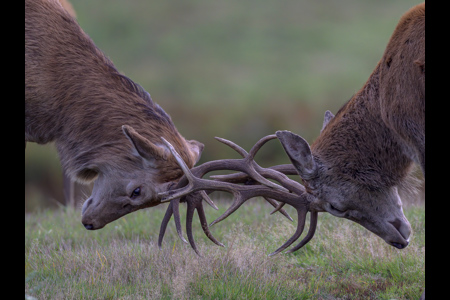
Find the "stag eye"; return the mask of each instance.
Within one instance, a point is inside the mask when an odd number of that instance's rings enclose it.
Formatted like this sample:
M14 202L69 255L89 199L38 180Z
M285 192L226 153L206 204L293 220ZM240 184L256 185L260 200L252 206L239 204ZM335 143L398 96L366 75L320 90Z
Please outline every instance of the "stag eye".
M345 213L346 211L341 210L337 208L331 204L330 203L330 208L336 212L339 213Z
M340 210L336 208L336 207L331 204L330 205L330 206L333 210L340 211Z
M135 199L136 197L140 196L141 192L141 188L139 187L137 188L132 192L130 197L131 199Z

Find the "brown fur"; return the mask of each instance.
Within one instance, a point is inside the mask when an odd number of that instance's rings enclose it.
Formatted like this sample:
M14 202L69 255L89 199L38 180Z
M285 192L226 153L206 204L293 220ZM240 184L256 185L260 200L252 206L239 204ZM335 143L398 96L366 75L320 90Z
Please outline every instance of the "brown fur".
M98 176L103 178L95 184L93 194L99 195L97 201L106 202L115 197L114 193L106 190L113 182L111 178L115 177L116 189L118 184L125 194L126 180L137 177L147 178L145 185L154 184L153 189L147 191L147 198L151 198L155 201L156 190L161 188L160 184L176 180L184 174L173 157L163 153L168 151L163 144L161 137L169 141L182 157L189 167L193 167L200 155L204 145L198 142L185 140L176 129L170 117L159 105L152 101L150 95L137 84L117 71L113 64L83 31L73 17L55 0L25 0L25 140L43 144L54 141L58 150L62 166L69 176L80 181L92 181ZM142 140L140 145L151 152L140 152L135 143L136 138ZM127 125L132 136L125 132L122 125ZM111 211L116 217L118 212Z
M76 13L72 5L69 1L65 0L58 0L62 6L72 17L76 18Z
M311 147L313 154L341 173L341 175L360 184L375 188L397 185L406 175L413 160L420 164L425 171L425 76L424 69L425 61L425 3L411 9L403 15L393 34L381 60L362 89L353 96L337 113Z
M345 217L358 223L377 234L390 244L398 248L403 248L408 245L411 227L403 213L398 190L411 170L413 160L420 165L425 175L425 3L412 8L402 16L386 48L385 53L366 83L334 116L329 111L325 115L324 126L319 136L311 146L301 137L287 131L278 131L277 135L298 172L304 181L306 189L315 199L311 204L311 208L318 211L326 211L338 217Z
M26 1L25 60L25 140L44 144L55 140L63 166L71 176L83 180L92 180L93 171L98 172L105 168L125 168L134 163L133 158L129 153L130 145L120 127L126 124L154 143L161 144L160 135L169 140L180 153L191 168L197 158L189 153L186 141L178 132L170 118L150 97L140 86L118 72L110 60L97 48L89 37L84 33L75 20L59 7L55 0ZM181 170L173 159L168 159L164 172L160 172L161 182L172 180L182 175Z

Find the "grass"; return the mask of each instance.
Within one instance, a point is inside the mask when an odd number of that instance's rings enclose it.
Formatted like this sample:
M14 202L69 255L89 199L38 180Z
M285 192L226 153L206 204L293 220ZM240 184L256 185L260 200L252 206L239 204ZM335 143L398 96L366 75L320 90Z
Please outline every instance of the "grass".
M294 224L279 215L269 216L270 207L257 198L249 202L227 219L211 228L213 233L226 247L222 248L211 243L204 235L198 223L194 224L194 234L202 257L198 257L189 246L181 242L176 233L174 224L170 224L160 251L156 244L160 223L165 211L165 206L135 212L116 221L97 231L86 231L80 223L80 211L63 207L56 210L47 210L25 215L25 293L38 299L418 299L424 286L425 244L425 210L423 205L410 206L404 210L414 230L410 245L404 250L397 250L357 224L325 214L320 214L317 232L313 240L302 249L292 254L283 254L268 258L267 254L273 251L295 231ZM229 204L226 200L218 199L219 212L205 207L209 222L219 216Z

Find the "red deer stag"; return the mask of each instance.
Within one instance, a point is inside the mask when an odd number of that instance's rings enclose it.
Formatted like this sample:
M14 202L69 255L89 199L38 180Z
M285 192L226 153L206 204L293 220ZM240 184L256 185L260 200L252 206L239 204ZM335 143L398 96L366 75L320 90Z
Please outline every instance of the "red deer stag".
M167 189L184 174L159 137L169 140L191 168L198 160L204 145L198 142L185 140L176 129L169 115L151 99L150 95L137 84L118 72L112 63L83 31L75 20L61 5L57 0L25 0L25 146L27 141L43 144L54 141L58 151L63 168L71 178L86 182L96 179L91 197L84 204L82 210L82 222L87 229L98 229L124 215L142 208L154 206L160 203L157 193Z
M365 84L334 116L327 110L321 133L311 146L301 137L288 131L279 131L260 140L249 153L231 142L221 139L244 157L240 160L224 160L209 162L190 170L174 147L166 143L185 173L175 189L160 193L163 202L172 200L166 217L177 213L180 197L185 197L191 211L202 201L189 193L205 190L210 192L216 190L231 192L235 198L230 208L212 224L219 222L236 210L250 197L263 196L283 202L289 204L296 208L298 215L298 226L294 236L272 254L279 253L299 238L303 230L307 212L311 212L311 222L309 231L303 240L288 252L297 251L312 238L316 228L318 212L328 212L335 216L346 218L358 223L379 236L392 246L402 249L408 245L411 232L411 227L402 210L402 204L397 190L404 182L414 162L420 165L425 175L425 5L421 4L412 8L402 16L387 46L383 56ZM267 140L278 138L293 164L261 168L252 160L256 152ZM221 169L236 170L244 173L214 176L215 181L201 178L208 172ZM277 181L282 185L276 189L259 184L260 176ZM298 174L302 179L304 186L286 177L286 175ZM160 235L160 244L168 219L163 220ZM193 245L190 223L186 224L189 238ZM244 182L251 185L238 185ZM207 226L204 219L202 225Z
M99 229L118 218L136 210L161 204L158 194L174 186L183 174L183 172L165 144L169 140L189 168L195 165L203 149L203 144L193 140L187 141L178 132L170 118L143 88L118 72L112 63L82 30L71 14L65 11L57 0L25 0L25 146L27 141L43 144L54 141L64 170L70 177L82 182L95 181L91 197L86 200L82 208L82 222L88 230ZM204 216L201 204L196 204L202 221ZM220 244L210 234L205 226L204 231L215 243ZM268 185L274 184L260 176L259 180ZM200 194L193 194L192 199L202 199ZM267 199L275 208L278 203ZM179 223L176 214L175 219L178 229ZM290 218L283 209L282 214ZM61 1L67 8L68 2Z

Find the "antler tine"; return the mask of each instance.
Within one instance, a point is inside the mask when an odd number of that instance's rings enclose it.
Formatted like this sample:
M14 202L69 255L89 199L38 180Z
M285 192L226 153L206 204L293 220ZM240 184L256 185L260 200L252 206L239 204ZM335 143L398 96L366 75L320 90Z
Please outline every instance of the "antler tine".
M247 154L247 152L241 147L233 142L223 138L217 137L215 137L216 140L228 146L237 152L244 158Z
M254 159L254 157L259 150L264 144L273 139L277 139L277 137L274 133L273 135L269 135L262 138L252 147L247 158L247 159L252 160Z
M189 242L191 246L196 253L197 255L201 257L200 253L199 253L194 240L193 238L192 229L193 213L194 215L195 206L192 205L192 202L188 201L187 204L186 224L186 229Z
M241 147L235 143L226 139L218 137L215 137L215 139L233 149L237 152L244 158L248 161L253 160L258 150L268 141L276 138L276 135L268 135L257 142L251 149L249 154ZM263 198L274 207L277 208L270 214L272 214L278 211L291 221L294 221L289 215L276 201L266 197ZM211 176L212 179L221 178L223 176L227 177L227 175L218 175L216 176ZM244 174L245 177L248 178L248 175L245 173L234 173L237 174ZM224 181L231 182L233 181L227 180L221 180ZM234 175L233 173L229 175Z
M173 215L174 215L174 217L177 233L180 238L183 242L188 243L184 238L182 234L182 233L179 210L179 205L180 199L175 199L175 201L171 201L167 209L164 217L161 224L158 241L158 246L161 250L162 246L162 243L168 223Z
M235 194L234 199L230 207L220 216L209 225L209 227L211 227L215 224L218 223L226 218L234 212L247 200L252 197L246 198L245 198L241 195L236 195Z
M229 174L225 175L214 175L209 177L212 178L216 180L229 182L238 183L242 183L247 182L250 178L247 174L242 172L238 172L238 173ZM281 164L283 165L279 165L268 167L268 169L272 169L286 175L298 175L297 171L293 165L291 164Z
M162 246L162 241L164 237L167 226L172 216L173 212L173 202L170 202L169 206L168 207L161 223L159 235L158 240L158 246L161 250Z
M285 204L286 203L281 202L277 204L278 205L274 207L276 208L270 213L271 215L277 212L278 211L282 210L282 209Z
M216 137L216 141L217 140L227 145L233 149L237 152L244 158L244 162L247 167L245 171L252 179L264 185L283 191L287 191L286 189L279 185L268 180L259 174L255 168L260 169L262 168L254 162L254 157L259 149L266 143L270 140L278 138L274 133L273 135L269 135L262 138L252 147L248 154L244 149L233 142L225 139Z
M196 246L194 238L193 239L192 224L194 211L197 210L200 220L201 226L205 234L211 241L220 246L223 247L225 246L222 243L216 240L209 230L207 223L206 218L202 204L202 195L199 193L194 193L187 196L192 201L187 201L186 229L189 242L192 248L193 248L197 255L201 256Z
M280 247L272 253L268 255L271 256L275 255L279 253L288 247L301 236L302 233L305 225L307 210L303 210L297 209L298 216L298 220L297 229L293 236Z
M224 245L216 239L214 237L209 230L206 218L202 204L197 207L197 210L202 228L207 237L213 242L219 246L224 247Z
M183 242L188 243L184 238L182 232L180 217L179 208L180 198L176 199L174 199L173 204L173 211L174 219L176 226L176 230L178 234L178 235Z
M287 219L293 222L293 220L285 210L280 207L282 203L283 205L286 204L282 202L280 203L270 198L264 197L263 197L266 201L274 207L276 209L269 214L272 214L277 211L281 211L279 212L284 215Z
M258 170L264 169L257 165L254 161L254 157L259 149L266 143L270 140L278 138L276 135L269 135L262 138L253 146L248 155L244 158L249 168L248 173L253 179L260 183L278 190L284 191L288 191L287 189L277 184L270 181L260 174Z
M184 172L184 176L188 179L188 188L191 188L193 184L194 180L194 176L191 172L189 168L181 157L174 148L167 140L162 137L161 138L162 140L166 145L169 149L172 154L183 171ZM164 202L170 201L174 199L179 198L188 194L188 192L184 193L172 193L174 192L170 190L165 192L158 194L160 195L162 204ZM167 194L170 196L163 197ZM184 190L189 190L185 188Z
M210 205L210 206L216 210L218 210L218 208L210 198L205 191L200 191L200 193L204 201Z
M286 253L290 253L294 252L298 250L308 243L311 240L315 233L316 227L317 229L318 212L314 211L311 211L310 214L310 226L309 230L307 234L304 238L299 244L292 248L287 251L286 252Z
M191 246L198 255L201 256L198 251L193 238L192 231L192 220L194 210L196 209L198 213L200 220L202 228L205 234L211 241L220 246L224 247L224 245L216 239L209 230L207 223L206 218L202 204L202 200L206 198L205 197L209 198L204 191L188 195L185 199L188 205L186 224L188 239ZM179 208L180 198L171 201L161 224L159 236L158 243L160 250L162 246L162 241L166 231L167 225L173 213L174 216L177 232L180 238L183 242L188 243L184 238L182 234L179 212ZM216 208L214 204L213 208L218 209Z

